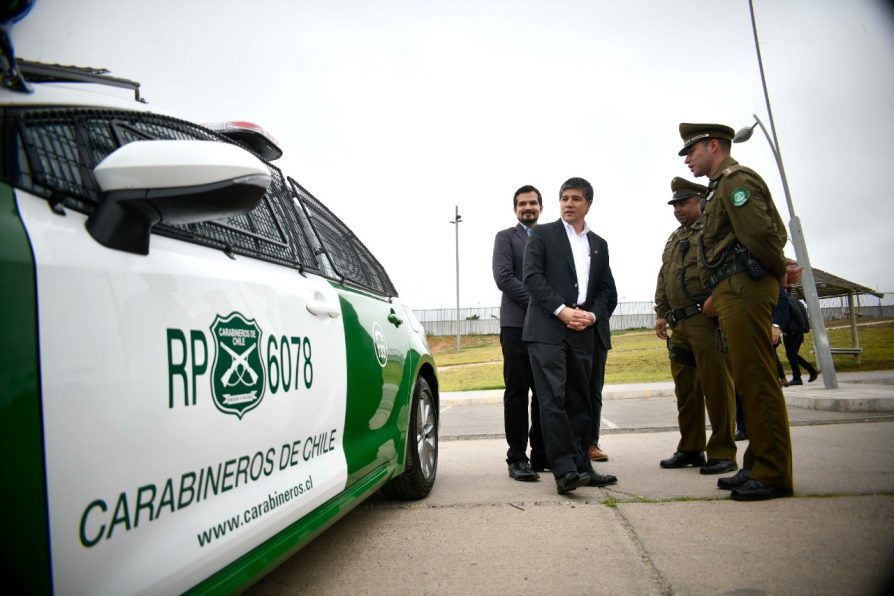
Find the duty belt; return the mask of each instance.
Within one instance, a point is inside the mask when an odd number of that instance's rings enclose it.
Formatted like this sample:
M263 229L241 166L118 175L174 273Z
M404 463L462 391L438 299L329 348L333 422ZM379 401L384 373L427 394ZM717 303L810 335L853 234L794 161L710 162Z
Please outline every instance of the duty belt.
M676 323L698 314L702 312L701 305L697 304L694 304L683 308L671 310L668 314L668 319L672 325Z
M715 269L709 278L708 283L708 287L713 289L720 281L736 273L745 271L745 265L736 257L725 262Z

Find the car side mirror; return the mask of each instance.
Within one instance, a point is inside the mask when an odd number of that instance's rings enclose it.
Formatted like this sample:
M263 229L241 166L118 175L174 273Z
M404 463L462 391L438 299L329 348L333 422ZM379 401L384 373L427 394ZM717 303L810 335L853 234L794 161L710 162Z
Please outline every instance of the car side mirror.
M158 223L182 224L221 219L246 213L254 209L263 197L271 181L271 176L265 164L240 147L215 141L183 140L149 140L132 142L112 152L94 168L94 174L103 196L98 206L87 219L86 226L90 234L100 243L111 248L143 255L148 254L151 228Z

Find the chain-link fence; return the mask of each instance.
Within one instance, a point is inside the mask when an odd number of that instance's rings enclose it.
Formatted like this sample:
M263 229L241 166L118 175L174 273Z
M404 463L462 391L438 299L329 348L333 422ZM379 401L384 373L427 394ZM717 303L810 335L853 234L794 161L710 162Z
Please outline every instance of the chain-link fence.
M457 317L457 308L425 309L414 311L429 335L456 335L458 319L460 335L476 335L499 334L500 330L499 320L500 307L480 307L460 308ZM611 330L653 329L655 322L654 303L648 301L619 303L610 320ZM854 299L857 318L894 318L894 293L886 293L881 298L871 295L856 295ZM825 298L820 300L823 317L826 321L845 319L850 317L847 297Z

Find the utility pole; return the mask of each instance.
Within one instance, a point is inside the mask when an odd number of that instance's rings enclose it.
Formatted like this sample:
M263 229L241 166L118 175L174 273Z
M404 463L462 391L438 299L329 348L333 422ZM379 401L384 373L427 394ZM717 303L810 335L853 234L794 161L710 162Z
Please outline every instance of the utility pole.
M831 353L830 346L819 303L819 299L812 268L810 263L805 239L800 221L795 213L779 146L765 78L753 7L753 0L749 0L751 20L759 68L772 134L772 140L762 122L754 114L755 122L742 140L746 140L754 126L759 125L763 131L774 155L781 177L790 217L789 228L798 263L803 267L802 287L806 301L817 352L817 359L822 375L825 389L838 389L837 375Z
M456 264L456 350L458 353L461 349L461 338L460 297L459 257L459 225L462 220L462 216L458 213L458 204L455 208L455 219L449 222L455 225Z

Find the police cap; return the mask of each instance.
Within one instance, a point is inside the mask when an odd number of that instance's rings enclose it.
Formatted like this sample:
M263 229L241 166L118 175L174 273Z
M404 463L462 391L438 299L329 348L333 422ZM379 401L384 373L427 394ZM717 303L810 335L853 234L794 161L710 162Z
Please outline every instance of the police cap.
M678 155L684 156L691 145L695 143L703 140L712 138L723 139L731 141L736 133L731 127L719 124L689 123L681 123L679 126L680 135L684 142L683 148L679 151Z
M703 185L695 183L680 177L675 177L671 182L671 189L673 194L671 200L667 202L670 205L678 201L687 199L693 196L706 197L708 188Z

